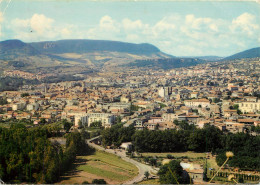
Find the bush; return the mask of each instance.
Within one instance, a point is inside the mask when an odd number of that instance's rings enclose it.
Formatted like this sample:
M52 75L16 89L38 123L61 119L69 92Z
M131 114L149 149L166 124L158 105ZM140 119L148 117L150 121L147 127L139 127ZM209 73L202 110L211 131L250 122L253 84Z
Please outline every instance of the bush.
M92 184L107 184L107 182L103 179L94 179L92 182Z
M167 157L169 159L175 159L173 158L175 157L170 154L168 154Z

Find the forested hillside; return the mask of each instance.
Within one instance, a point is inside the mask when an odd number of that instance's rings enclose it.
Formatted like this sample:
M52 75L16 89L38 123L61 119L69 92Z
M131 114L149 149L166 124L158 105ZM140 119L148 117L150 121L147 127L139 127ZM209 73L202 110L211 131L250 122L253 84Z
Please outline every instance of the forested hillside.
M85 142L85 138L84 134L76 133L71 133L67 134L66 146L62 146L57 143L50 143L49 137L53 136L52 132L46 128L39 127L35 128L27 128L21 124L11 125L11 128L4 128L0 127L0 167L0 178L6 183L39 183L43 184L56 182L59 178L61 174L68 170L76 158L76 155L84 153L89 151L89 149Z

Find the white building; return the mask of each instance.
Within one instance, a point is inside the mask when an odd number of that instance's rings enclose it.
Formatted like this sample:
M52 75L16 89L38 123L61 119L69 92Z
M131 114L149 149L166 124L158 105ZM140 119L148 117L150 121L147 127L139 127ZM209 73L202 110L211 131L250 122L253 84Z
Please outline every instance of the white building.
M168 96L172 94L172 88L170 87L161 87L160 89L159 87L158 93L160 97L164 98L165 97L170 97Z
M193 108L201 106L203 108L210 107L210 101L207 99L195 99L191 100L188 100L184 101L185 106Z
M115 115L107 113L90 113L88 114L87 123L89 127L90 125L90 124L97 121L101 121L103 127L111 127L115 120Z
M239 107L240 110L244 113L253 112L255 113L260 112L260 101L256 102L244 102L238 103Z
M39 104L37 103L33 103L35 104L28 104L26 107L26 108L28 111L37 110L39 109Z
M19 110L23 110L25 108L25 104L23 103L16 103L12 105L12 110L14 111Z
M108 128L112 126L114 124L115 120L115 115L107 113L87 113L83 114L79 114L75 115L75 126L78 127L79 125L79 120L82 124L82 126L88 126L88 127L94 122L101 121L103 127Z

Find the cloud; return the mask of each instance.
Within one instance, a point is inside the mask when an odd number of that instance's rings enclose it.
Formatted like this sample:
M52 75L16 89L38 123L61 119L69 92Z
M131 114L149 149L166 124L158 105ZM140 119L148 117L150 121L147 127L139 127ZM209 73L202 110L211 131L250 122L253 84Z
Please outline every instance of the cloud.
M142 29L146 26L141 22L143 21L139 20L133 21L127 18L128 19L123 19L122 23L123 25L124 30L130 31L138 29Z
M4 21L3 14L4 13L0 12L0 38L2 35L2 22Z
M232 20L232 23L230 27L231 31L233 31L235 33L243 32L247 34L249 35L247 36L252 36L255 32L255 31L259 30L259 23L256 22L256 19L254 15L247 13L245 13Z
M50 33L48 32L52 31L53 25L52 25L54 21L53 19L49 18L48 19L45 15L41 14L34 14L30 20L30 25L33 31L35 31L39 34L41 35L43 34Z
M71 25L65 25L67 24L61 25L57 24L54 19L44 16L46 15L40 14L34 14L31 18L27 19L21 19L17 18L12 20L10 25L9 27L14 33L14 37L18 39L21 39L25 41L39 41L53 39L71 38L72 34L72 29L75 29L75 27Z
M3 14L4 13L0 12L0 23L3 22L4 18L3 19Z
M57 22L53 19L42 14L35 14L31 17L27 19L13 19L10 25L10 29L14 32L15 38L21 39L27 41L32 41L71 38L115 40L138 43L150 43L155 45L164 52L178 56L211 55L219 55L219 52L226 55L233 53L233 49L242 50L252 47L260 43L260 29L256 16L246 12L230 20L208 17L199 17L193 14L182 15L178 14L174 14L163 17L155 23L147 23L139 19L121 18L123 19L114 18L108 15L102 16L91 28L81 27L78 25L73 25L65 24L61 22ZM1 13L0 15L0 24L1 22Z
M116 23L117 22L113 20L110 16L106 15L107 16L103 16L100 20L100 24L99 25L100 29L109 31L110 32L118 32L120 31L117 26Z

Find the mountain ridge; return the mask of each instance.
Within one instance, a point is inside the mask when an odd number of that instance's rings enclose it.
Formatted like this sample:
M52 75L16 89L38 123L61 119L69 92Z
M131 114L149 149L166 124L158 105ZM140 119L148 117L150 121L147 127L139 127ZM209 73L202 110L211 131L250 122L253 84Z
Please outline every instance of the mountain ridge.
M2 41L0 43L0 59L4 59L6 58L8 59L14 57L14 58L18 56L32 56L41 54L39 51L28 44L24 42L20 41L22 40L12 39L14 40L10 40Z
M242 51L234 54L230 56L226 57L222 59L221 60L221 61L230 60L240 59L247 58L255 58L260 57L260 47L255 47L257 48L253 48Z
M78 39L66 39L68 40L47 41L39 42L35 42L29 43L30 45L36 49L41 52L54 54L67 53L85 53L97 51L110 51L125 52L137 54L144 53L149 53L160 52L160 50L155 46L151 44L145 43L137 44L124 42L116 41L100 40Z

